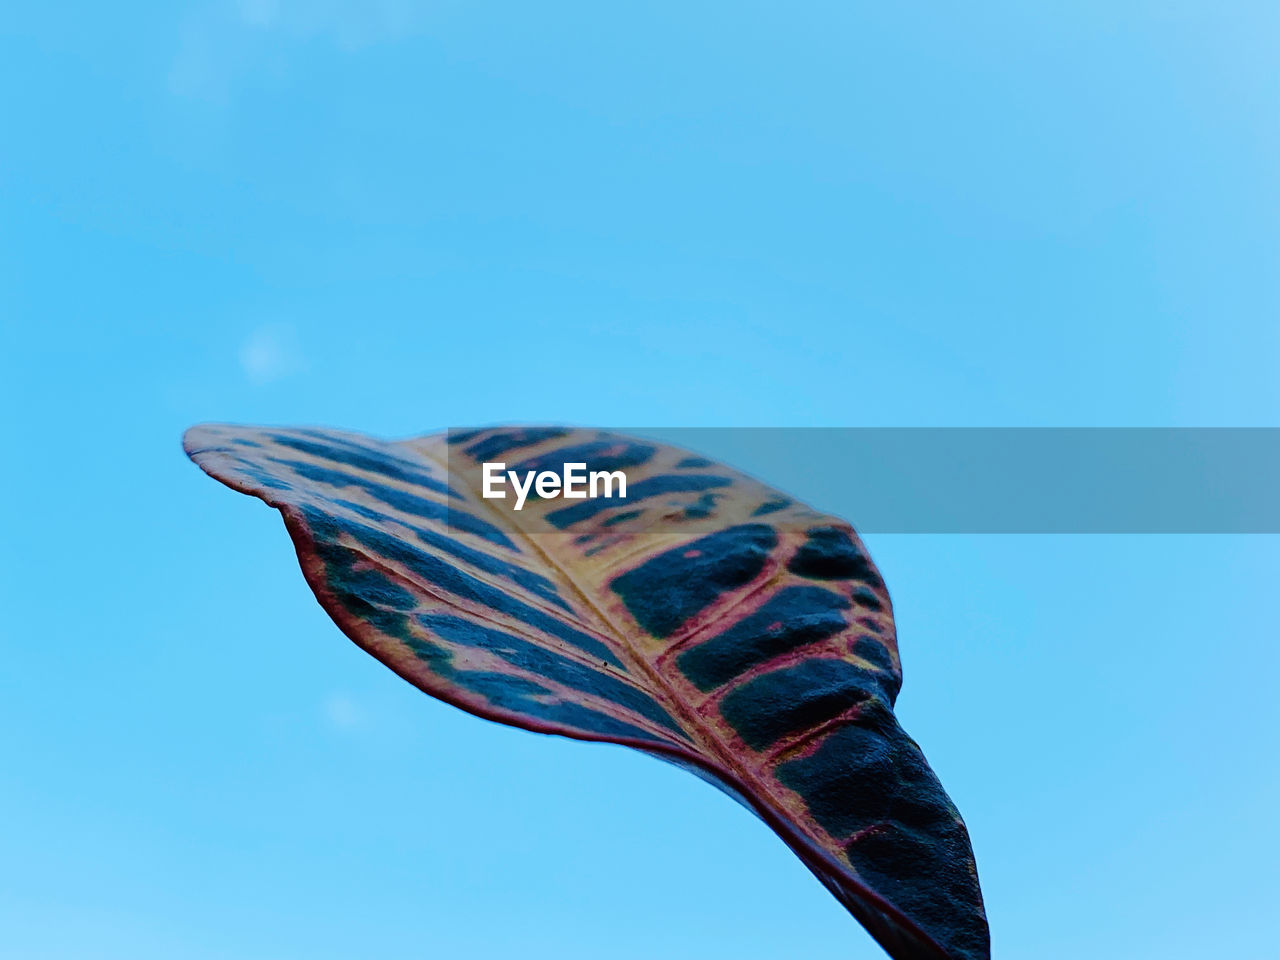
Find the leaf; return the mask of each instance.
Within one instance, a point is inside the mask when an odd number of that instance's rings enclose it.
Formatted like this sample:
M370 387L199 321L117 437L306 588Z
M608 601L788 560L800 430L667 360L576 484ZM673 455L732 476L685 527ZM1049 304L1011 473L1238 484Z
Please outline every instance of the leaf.
M185 450L206 473L281 510L308 582L326 611L353 641L422 690L481 717L539 732L628 745L682 766L713 783L764 819L896 960L977 960L989 957L988 932L967 830L918 748L901 728L891 710L902 680L890 604L884 583L850 525L821 515L735 471L674 448L595 431L532 427L486 429L391 442L339 431L203 425L186 433ZM589 470L626 472L626 499L530 499L521 510L481 495L481 462L502 461L518 472L583 461Z

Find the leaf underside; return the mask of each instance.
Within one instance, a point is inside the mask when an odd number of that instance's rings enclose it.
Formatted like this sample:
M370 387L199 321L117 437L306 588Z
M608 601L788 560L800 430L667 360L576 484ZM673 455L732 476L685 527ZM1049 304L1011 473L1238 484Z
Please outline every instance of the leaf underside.
M258 497L282 512L308 583L327 612L354 642L422 690L481 717L539 732L624 744L683 766L715 784L764 819L896 960L982 960L989 957L988 931L967 829L913 740L899 726L892 709L902 679L890 603L884 583L849 524L815 512L738 472L673 447L593 430L546 427L498 427L389 442L342 431L203 425L186 432L184 449L204 471L234 489ZM585 461L588 470L626 470L627 499L528 500L516 527L479 494L479 463L498 460L519 471Z

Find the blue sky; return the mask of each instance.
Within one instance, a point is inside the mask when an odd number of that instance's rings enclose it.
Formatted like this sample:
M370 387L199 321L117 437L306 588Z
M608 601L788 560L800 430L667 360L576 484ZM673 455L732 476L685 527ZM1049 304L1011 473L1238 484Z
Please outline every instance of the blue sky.
M0 23L0 396L5 414L0 730L0 954L36 960L326 960L352 957L873 959L879 950L770 832L726 798L680 771L616 748L574 744L485 724L423 697L347 643L310 598L275 515L205 479L180 453L181 429L200 420L327 424L392 436L504 420L640 425L1276 425L1279 413L1280 13L1272 3L743 4L460 3L455 0L246 0L242 2L25 5ZM907 679L898 711L968 818L999 958L1273 957L1280 795L1273 537L876 536L868 540L894 594Z

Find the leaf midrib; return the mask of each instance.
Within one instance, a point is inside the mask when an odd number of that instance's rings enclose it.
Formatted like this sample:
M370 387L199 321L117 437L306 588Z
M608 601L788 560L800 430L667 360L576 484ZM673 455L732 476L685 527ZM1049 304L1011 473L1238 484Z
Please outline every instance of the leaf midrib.
M510 533L525 544L571 587L583 604L609 631L607 635L622 648L618 653L626 658L665 698L667 707L677 714L696 744L706 750L733 776L752 789L760 800L768 802L783 812L787 809L776 802L773 792L754 770L736 759L727 744L709 724L705 723L662 673L639 652L639 644L633 642L628 633L597 603L574 575L568 564L561 563L537 543L537 538L521 530L509 529ZM483 509L505 523L505 516L495 507L477 495L473 487L462 476L461 481L473 500L478 501ZM807 823L787 810L786 815L815 843L825 851L826 846L821 837L815 836ZM448 463L431 455L429 446L421 454L449 473ZM406 447L415 454L419 452L417 447Z

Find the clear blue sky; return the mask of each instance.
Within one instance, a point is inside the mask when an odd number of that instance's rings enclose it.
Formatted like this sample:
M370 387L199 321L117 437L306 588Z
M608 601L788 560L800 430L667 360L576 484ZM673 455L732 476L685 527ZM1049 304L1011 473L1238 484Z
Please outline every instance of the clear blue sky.
M1275 425L1280 422L1280 8L1270 3L1124 2L921 4L462 3L458 0L213 0L11 5L0 24L0 392L4 421L0 658L0 955L28 960L317 960L446 957L580 960L875 958L879 949L764 826L694 777L619 748L572 744L483 723L421 696L346 641L309 596L276 515L204 478L180 453L181 429L200 420L328 424L390 435L504 420L640 425ZM999 957L1056 960L1274 958L1280 799L1274 537L878 537L869 540L896 600L906 677L899 713L968 817Z

